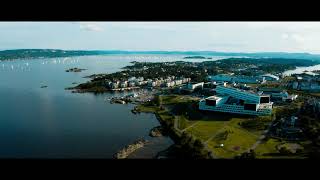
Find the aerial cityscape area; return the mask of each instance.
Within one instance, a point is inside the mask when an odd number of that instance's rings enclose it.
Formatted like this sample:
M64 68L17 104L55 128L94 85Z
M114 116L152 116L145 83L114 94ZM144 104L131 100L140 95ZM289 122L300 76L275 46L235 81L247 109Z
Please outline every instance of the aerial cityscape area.
M87 158L116 159L307 159L320 157L320 48L317 44L320 39L320 22L0 22L0 139L0 158Z

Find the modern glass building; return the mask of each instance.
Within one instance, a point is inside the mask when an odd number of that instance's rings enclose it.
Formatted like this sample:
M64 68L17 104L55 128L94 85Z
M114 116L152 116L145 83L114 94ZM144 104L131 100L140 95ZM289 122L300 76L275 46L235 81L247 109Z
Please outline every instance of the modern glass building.
M266 95L260 95L256 93L242 90L235 88L221 86L217 86L216 90L217 94L216 96L211 96L204 99L200 100L199 105L199 110L214 111L232 113L244 114L253 115L270 115L272 112L272 108L273 102L270 102L270 96Z

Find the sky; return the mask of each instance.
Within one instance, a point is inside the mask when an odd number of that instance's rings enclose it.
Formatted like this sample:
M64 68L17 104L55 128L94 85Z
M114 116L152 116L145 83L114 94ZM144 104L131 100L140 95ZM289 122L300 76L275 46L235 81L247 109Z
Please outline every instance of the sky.
M162 51L211 51L234 52L304 52L320 54L320 22L0 22L0 49L29 49L33 48L40 49L88 50L118 50L141 51L157 50Z

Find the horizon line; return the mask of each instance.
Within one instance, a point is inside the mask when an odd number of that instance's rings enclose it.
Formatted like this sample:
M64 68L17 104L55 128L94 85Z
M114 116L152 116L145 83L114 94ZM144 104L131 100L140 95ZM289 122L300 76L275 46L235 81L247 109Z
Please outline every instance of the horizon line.
M72 51L111 51L130 52L202 52L221 53L241 53L245 54L264 53L277 53L296 54L303 54L320 55L320 54L308 52L297 52L279 51L245 51L247 52L241 51L223 51L205 50L126 50L112 49L114 50L108 49L65 49L47 48L20 48L14 49L16 48L13 48L9 49L0 49L0 53L2 51L21 50L53 50Z

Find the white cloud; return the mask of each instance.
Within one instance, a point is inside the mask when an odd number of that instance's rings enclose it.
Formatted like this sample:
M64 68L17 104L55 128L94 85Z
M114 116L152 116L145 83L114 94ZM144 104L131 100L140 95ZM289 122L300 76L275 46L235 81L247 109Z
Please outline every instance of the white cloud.
M140 30L138 29L147 30L160 30L169 31L176 30L179 26L180 22L164 22L166 23L160 22L124 22L126 23L120 22L109 22L108 25L113 27L131 29L135 29Z
M79 22L80 26L80 29L88 31L97 31L95 32L103 31L103 29L99 23L91 22Z
M291 36L293 40L298 41L296 42L301 42L301 43L305 42L306 38L305 40L305 37L299 34L292 34Z
M281 38L284 39L289 39L289 35L287 33L283 33L285 34L282 34Z
M281 38L285 40L292 41L299 43L304 43L306 41L306 37L300 34L296 33L285 33L283 34L282 34Z

